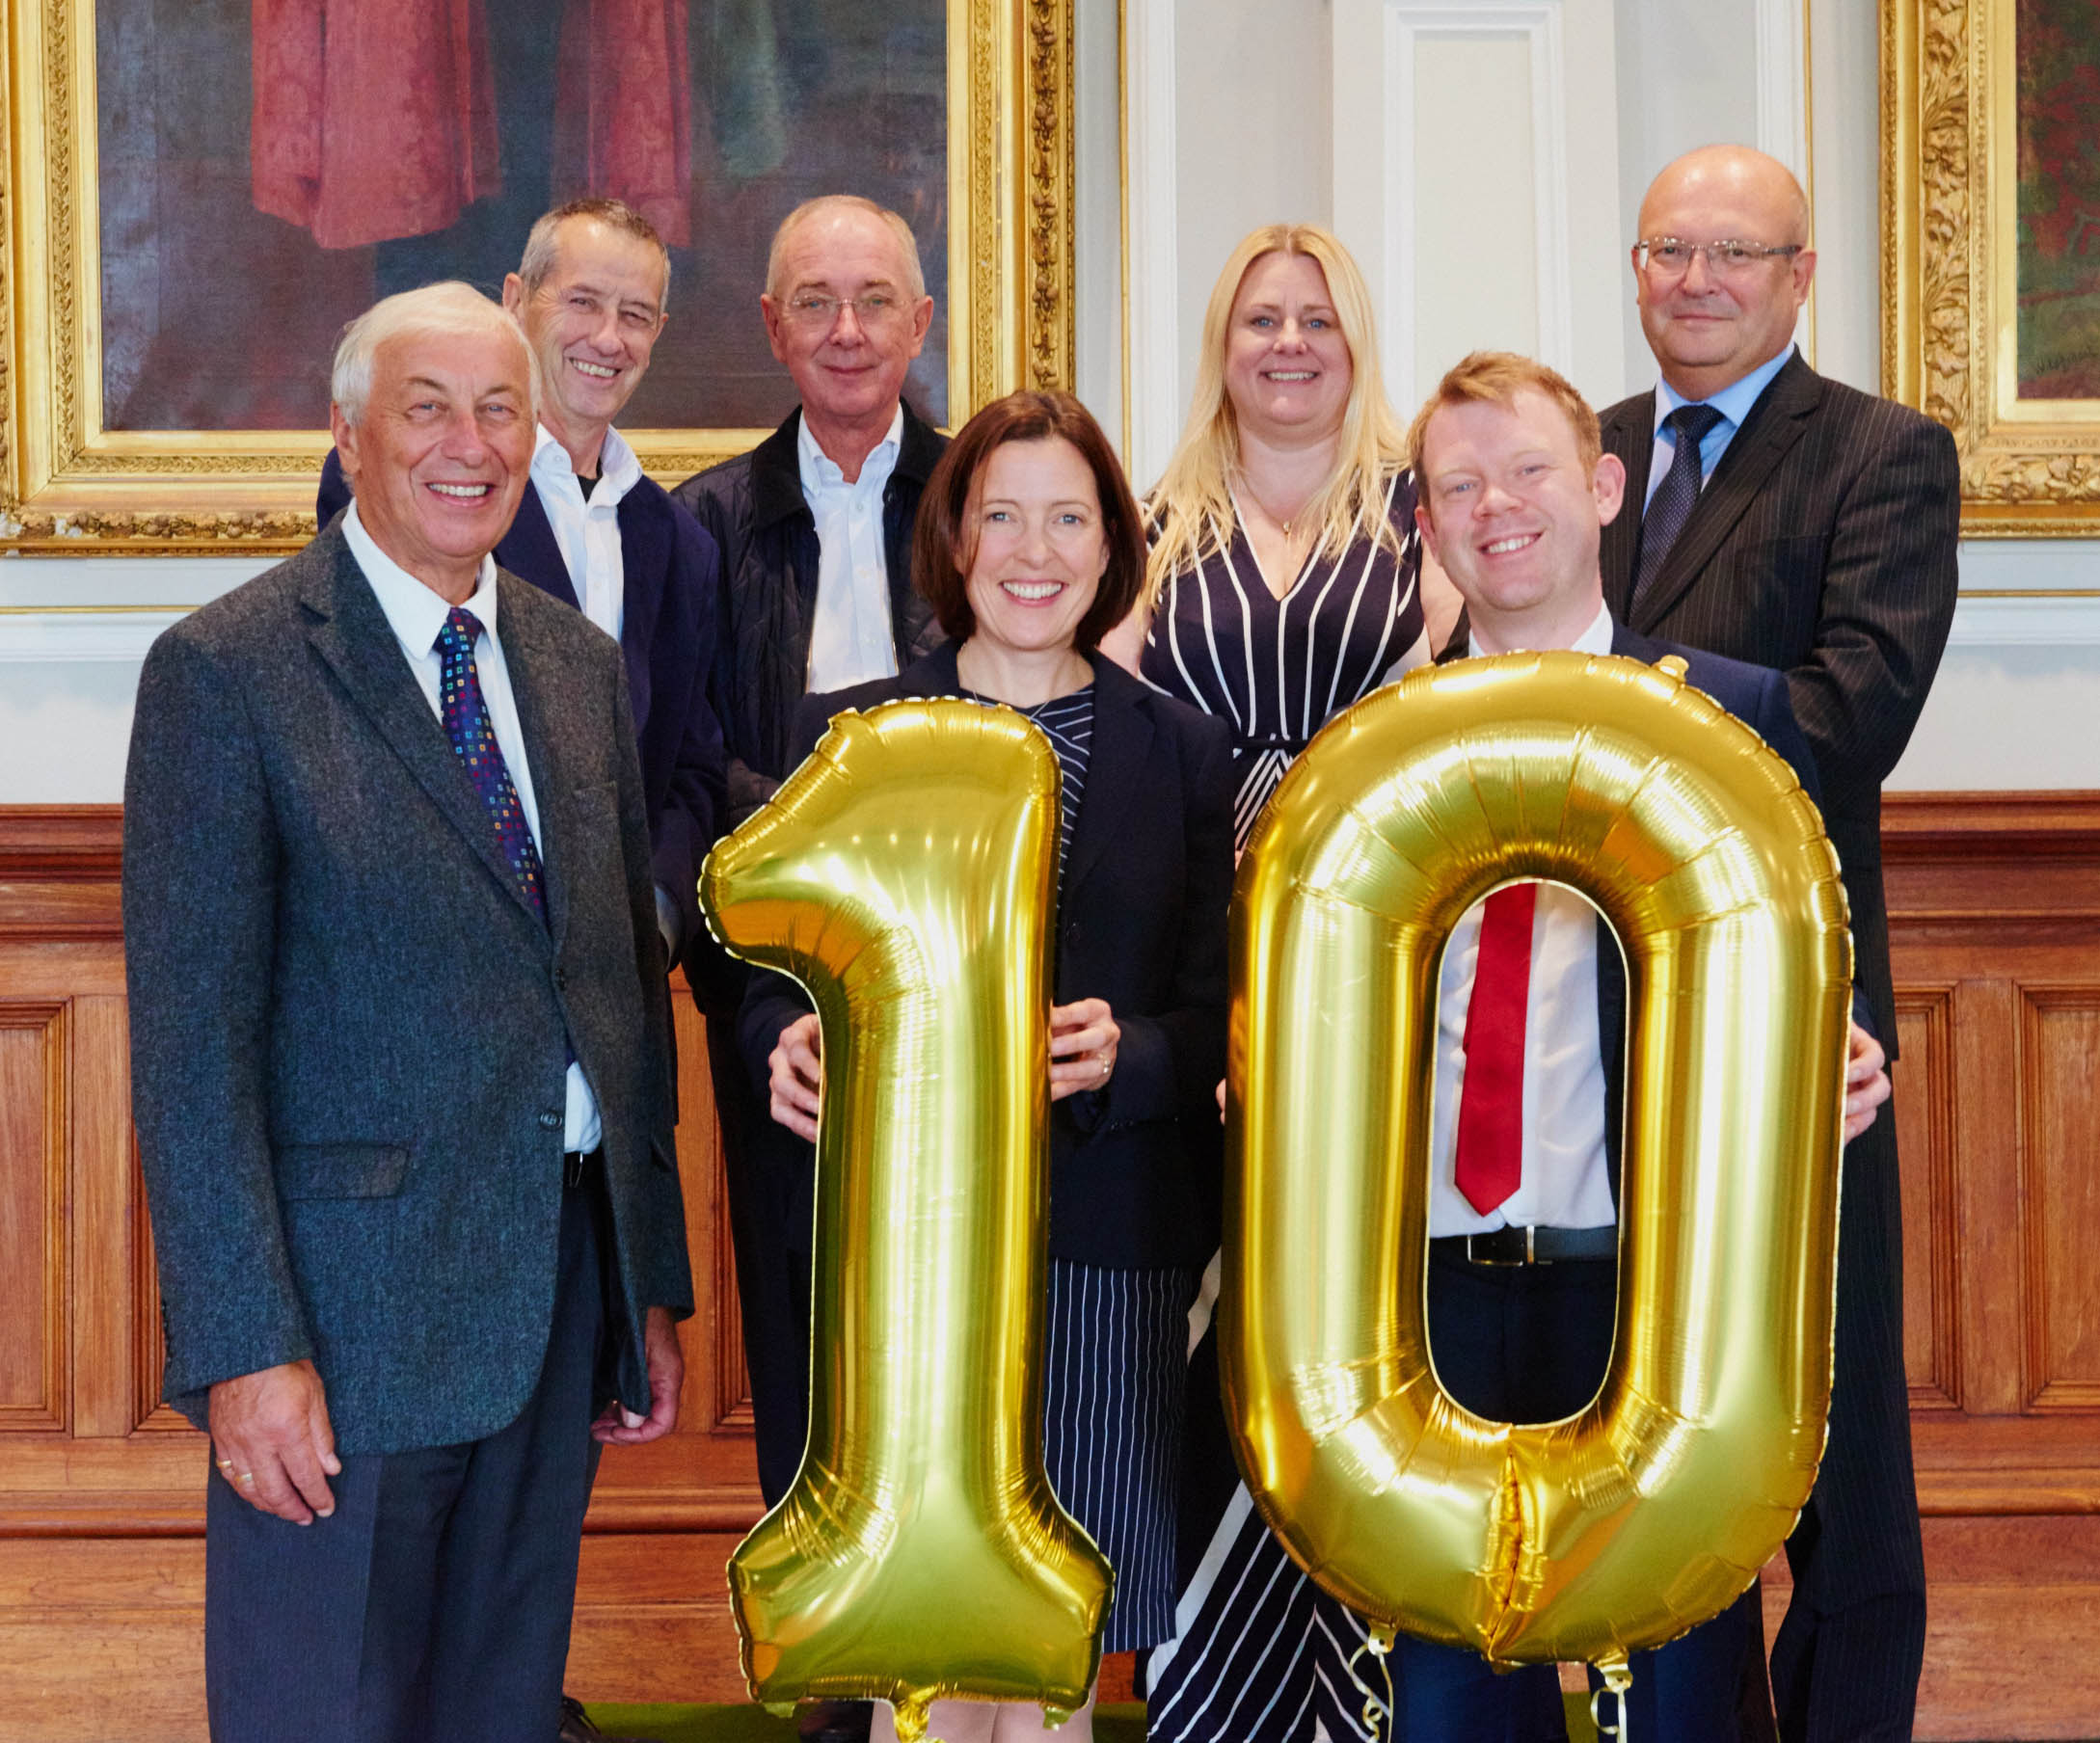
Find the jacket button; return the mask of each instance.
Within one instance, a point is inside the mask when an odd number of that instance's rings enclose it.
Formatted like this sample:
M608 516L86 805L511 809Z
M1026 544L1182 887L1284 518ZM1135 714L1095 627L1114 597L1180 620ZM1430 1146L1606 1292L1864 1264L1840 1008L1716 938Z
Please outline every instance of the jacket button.
M566 991L566 976L565 969L557 966L553 972L553 984L558 991Z
M551 1130L558 1128L563 1124L564 1116L562 1113L554 1110L542 1111L538 1117L540 1127Z

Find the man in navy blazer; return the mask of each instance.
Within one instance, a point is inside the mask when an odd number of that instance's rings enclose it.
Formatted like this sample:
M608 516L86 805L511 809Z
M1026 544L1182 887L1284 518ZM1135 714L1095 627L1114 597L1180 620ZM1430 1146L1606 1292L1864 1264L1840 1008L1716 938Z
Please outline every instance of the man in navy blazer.
M1530 953L1521 1064L1521 1166L1507 1197L1481 1192L1465 1160L1468 1067L1490 1069L1467 1020L1494 955L1474 914L1460 923L1443 967L1439 1025L1439 1144L1432 1158L1430 1329L1440 1375L1464 1404L1493 1418L1537 1422L1574 1413L1594 1394L1610 1354L1615 1318L1625 982L1609 932L1579 898L1541 886L1535 912L1521 922ZM1448 373L1416 419L1412 438L1420 494L1416 524L1467 606L1447 657L1558 648L1686 662L1689 681L1757 730L1817 795L1817 772L1778 673L1637 636L1613 621L1603 602L1600 538L1625 495L1625 468L1602 450L1597 416L1566 381L1541 364L1504 354L1474 353ZM1395 1657L1411 1738L1564 1737L1557 1677L1547 1668L1497 1676L1476 1655L1410 1639ZM1738 1680L1757 1599L1755 1588L1728 1611L1661 1649L1635 1656L1629 1734L1718 1740L1739 1736ZM1877 1045L1858 1030L1848 1075L1847 1136L1869 1123L1888 1089Z
M157 640L142 671L126 781L124 895L133 1095L167 1328L166 1397L213 1439L206 1523L205 1666L211 1730L218 1743L517 1743L556 1733L582 1522L599 1443L648 1441L673 1427L683 1371L675 1321L690 1312L651 854L620 650L580 616L498 568L488 554L513 515L533 449L534 358L511 319L470 286L446 283L385 300L347 330L333 374L334 430L359 499L299 554L200 610Z
M494 553L500 566L575 607L620 642L625 657L652 843L660 925L674 962L705 932L697 905L698 866L726 820L723 736L707 692L715 650L719 558L714 540L643 470L612 423L646 373L655 341L665 324L671 263L649 220L617 200L573 201L545 214L531 228L520 266L503 284L503 301L538 355L543 385L536 450L516 517ZM317 510L324 527L351 498L337 456L325 461Z

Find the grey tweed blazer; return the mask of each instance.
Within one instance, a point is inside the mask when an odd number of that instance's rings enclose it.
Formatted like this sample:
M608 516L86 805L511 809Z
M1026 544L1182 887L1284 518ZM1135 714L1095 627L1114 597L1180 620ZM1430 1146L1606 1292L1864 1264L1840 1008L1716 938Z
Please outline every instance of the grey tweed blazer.
M208 605L157 639L142 672L127 774L123 886L135 1112L151 1212L167 1336L166 1396L200 1424L213 1381L298 1358L316 1362L343 1451L387 1452L483 1437L515 1417L536 1382L552 1317L560 1199L567 1035L602 1110L625 1326L618 1327L617 1391L630 1408L647 1408L639 1327L649 1304L690 1312L691 1289L675 1160L650 849L619 648L579 614L505 573L498 618L539 806L549 919L544 925L515 890L487 817L339 529L331 528L296 556Z

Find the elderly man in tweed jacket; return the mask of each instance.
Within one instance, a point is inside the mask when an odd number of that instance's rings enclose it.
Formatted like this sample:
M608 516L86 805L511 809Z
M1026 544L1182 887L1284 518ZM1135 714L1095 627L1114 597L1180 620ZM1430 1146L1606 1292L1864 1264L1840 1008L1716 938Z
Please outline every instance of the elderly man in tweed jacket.
M514 513L532 455L536 383L532 357L507 315L465 285L390 297L346 333L332 381L336 442L358 484L357 509L291 559L198 612L155 644L142 677L126 788L125 913L136 1110L167 1318L166 1395L213 1436L207 1525L206 1670L214 1738L508 1743L555 1731L583 1509L600 1441L653 1438L672 1425L682 1371L673 1319L690 1311L660 994L663 966L641 788L618 646L576 612L498 569L488 555Z

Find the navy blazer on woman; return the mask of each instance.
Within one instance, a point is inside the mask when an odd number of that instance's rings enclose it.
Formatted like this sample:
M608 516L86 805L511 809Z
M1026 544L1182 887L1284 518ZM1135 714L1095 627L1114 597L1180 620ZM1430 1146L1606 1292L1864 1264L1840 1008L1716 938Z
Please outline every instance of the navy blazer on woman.
M623 497L617 509L625 578L621 642L641 767L655 879L679 904L687 950L706 933L696 901L699 865L725 822L725 760L721 728L707 695L715 650L720 559L713 539L646 474ZM581 605L535 485L528 479L513 524L493 552L498 565L573 607ZM316 512L324 528L352 498L334 450L324 461Z
M1115 1072L1104 1090L1072 1095L1051 1106L1051 1254L1106 1268L1201 1265L1217 1246L1222 1147L1213 1089L1224 1073L1227 1001L1226 915L1234 868L1230 740L1224 723L1153 690L1104 656L1094 655L1095 711L1090 762L1055 926L1054 1003L1103 998L1121 1029ZM791 768L814 748L833 713L899 698L960 696L956 647L946 644L891 678L803 700L796 716ZM755 976L740 1021L744 1059L764 1089L767 1058L783 1030L810 1007L800 988L783 975ZM813 1209L808 1168L791 1193L790 1224L806 1242Z

